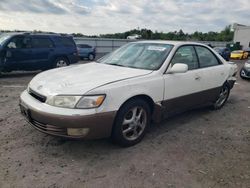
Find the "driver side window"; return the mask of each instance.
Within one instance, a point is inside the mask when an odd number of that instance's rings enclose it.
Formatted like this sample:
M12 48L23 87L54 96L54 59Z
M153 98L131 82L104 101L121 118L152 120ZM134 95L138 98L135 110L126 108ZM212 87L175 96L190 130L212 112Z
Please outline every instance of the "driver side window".
M182 63L188 65L188 70L198 69L198 60L193 46L181 46L176 52L171 62L172 67L175 63Z
M30 47L30 40L31 39L27 38L21 36L19 37L20 36L12 38L8 44L7 43L7 48L11 49L15 49L28 48Z

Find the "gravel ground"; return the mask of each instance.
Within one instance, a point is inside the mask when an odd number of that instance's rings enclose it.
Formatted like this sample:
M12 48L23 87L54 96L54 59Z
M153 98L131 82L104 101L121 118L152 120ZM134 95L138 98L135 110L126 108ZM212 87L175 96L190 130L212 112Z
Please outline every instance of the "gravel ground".
M28 83L37 72L30 73L13 73L4 75L0 80L0 187L110 187L160 187L179 188L210 187L241 188L250 187L250 82L239 78L225 107L218 111L212 111L208 108L193 110L166 120L159 124L153 126L142 142L134 147L126 148L120 148L110 143L109 139L90 141L70 141L46 135L37 131L25 122L19 111L18 104L19 95L26 87ZM243 62L237 62L238 66L242 66Z

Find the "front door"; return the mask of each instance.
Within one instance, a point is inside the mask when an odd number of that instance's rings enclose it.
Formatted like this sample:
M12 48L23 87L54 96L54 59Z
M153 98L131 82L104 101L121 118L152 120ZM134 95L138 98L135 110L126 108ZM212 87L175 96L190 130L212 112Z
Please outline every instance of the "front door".
M167 113L168 114L172 112L174 113L183 111L193 106L195 106L201 103L201 98L199 98L202 93L203 88L201 80L203 76L201 71L199 69L198 59L195 50L193 46L182 46L177 50L170 63L170 68L176 63L182 63L188 65L188 71L185 73L176 73L172 74L166 72L164 75L165 89L163 106L164 106Z
M24 36L16 36L12 38L6 46L6 48L4 56L4 61L8 68L12 70L19 69L19 70L23 70L29 68L32 61L32 51L30 43L30 37Z

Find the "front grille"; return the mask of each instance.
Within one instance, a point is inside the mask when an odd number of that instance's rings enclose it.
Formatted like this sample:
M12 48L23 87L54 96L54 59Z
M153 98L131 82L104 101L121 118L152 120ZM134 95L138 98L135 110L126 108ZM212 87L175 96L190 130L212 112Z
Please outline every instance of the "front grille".
M67 134L67 130L66 128L58 127L50 125L44 124L40 122L36 121L32 119L31 119L30 123L36 128L42 132L53 135L58 136L63 136L67 137L68 136Z
M250 76L250 70L249 72L245 71L246 74L249 78Z
M30 95L39 101L43 103L47 101L45 100L48 99L44 96L36 92L30 88L29 89L28 91Z

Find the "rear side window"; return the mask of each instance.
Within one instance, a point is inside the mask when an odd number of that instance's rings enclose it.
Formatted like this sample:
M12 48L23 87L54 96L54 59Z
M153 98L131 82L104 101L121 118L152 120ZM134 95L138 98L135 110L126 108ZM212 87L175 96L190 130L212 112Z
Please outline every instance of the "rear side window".
M84 44L83 44L76 45L80 48L93 48L91 46Z
M219 65L220 63L213 53L208 49L204 47L200 46L195 46L195 50L196 49L199 60L200 66L201 68L213 66Z
M182 46L184 47L180 47L176 52L171 62L172 65L176 63L180 63L187 64L188 66L188 70L198 69L198 60L193 46Z
M72 38L68 37L59 37L58 39L63 46L68 47L75 47L75 44Z
M53 45L52 41L48 38L33 38L32 41L32 47L35 48L52 48L53 46Z

